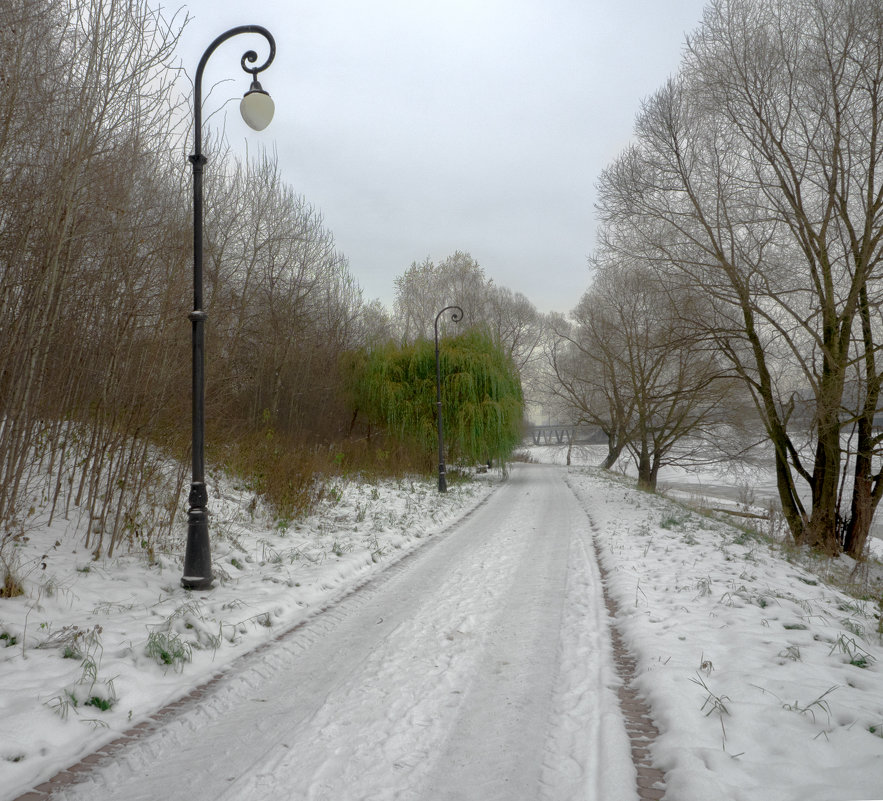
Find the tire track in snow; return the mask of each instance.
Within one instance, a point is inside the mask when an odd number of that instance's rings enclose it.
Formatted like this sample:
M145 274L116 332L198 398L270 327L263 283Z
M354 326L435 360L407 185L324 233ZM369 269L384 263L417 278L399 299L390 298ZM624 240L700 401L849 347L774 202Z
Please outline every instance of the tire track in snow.
M549 744L545 764L543 801L578 799L604 801L640 801L636 770L618 693L623 683L614 666L613 621L605 604L605 592L592 534L594 523L583 503L570 486L564 469L558 468L569 499L578 510L570 544L565 611L561 629L559 652L559 670L550 722Z
M530 786L537 786L543 751L549 677L553 669L563 583L551 581L553 604L529 603L567 563L559 543L567 541L567 532L538 530L544 509L523 496L534 484L515 474L487 509L457 534L461 539L437 585L424 584L419 598L421 609L403 623L365 660L363 681L333 694L310 725L315 736L308 742L244 777L230 797L240 799L263 798L280 786L280 775L300 799L339 799L358 786L358 798L377 799L530 798ZM549 639L553 647L541 647Z
M554 472L532 470L532 481L521 483L519 505L499 524L511 527L513 540L518 537L520 555L493 611L479 663L467 696L447 735L421 797L437 801L480 798L484 801L533 798L543 783L543 764L547 743L549 712L553 702L561 627L566 599L565 592L574 505L561 502L563 486Z

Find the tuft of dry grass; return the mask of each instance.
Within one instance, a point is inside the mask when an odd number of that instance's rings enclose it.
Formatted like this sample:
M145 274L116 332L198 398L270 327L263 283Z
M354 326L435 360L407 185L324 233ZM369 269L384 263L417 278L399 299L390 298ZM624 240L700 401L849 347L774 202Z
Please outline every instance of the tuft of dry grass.
M274 435L272 431L254 431L241 434L235 438L229 439L212 454L225 470L243 480L250 490L263 497L273 508L280 518L293 519L308 513L321 495L321 482L315 478L325 460L319 451L297 446Z
M241 479L251 491L261 496L269 504L280 519L293 520L310 513L326 494L328 481L333 478L352 476L369 481L384 478L401 478L407 475L429 475L433 466L424 453L379 434L369 438L349 438L327 445L303 443L267 427L261 430L213 435L212 441L225 443L212 449L211 459L229 473Z
M20 596L24 594L24 588L12 565L4 558L0 557L0 568L3 572L3 580L0 586L0 598L10 598Z

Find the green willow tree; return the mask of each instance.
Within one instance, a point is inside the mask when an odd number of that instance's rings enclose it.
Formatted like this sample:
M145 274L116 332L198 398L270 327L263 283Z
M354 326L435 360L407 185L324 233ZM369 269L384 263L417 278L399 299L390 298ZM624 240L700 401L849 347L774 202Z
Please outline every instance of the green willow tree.
M442 412L448 460L470 462L494 459L504 461L521 441L523 398L519 374L511 360L486 334L473 330L456 337L444 339L439 349L442 380ZM351 396L355 410L373 423L383 426L390 436L416 446L427 455L427 467L433 463L437 445L435 356L433 342L424 339L405 345L391 343L373 350L357 361L358 367L352 370Z

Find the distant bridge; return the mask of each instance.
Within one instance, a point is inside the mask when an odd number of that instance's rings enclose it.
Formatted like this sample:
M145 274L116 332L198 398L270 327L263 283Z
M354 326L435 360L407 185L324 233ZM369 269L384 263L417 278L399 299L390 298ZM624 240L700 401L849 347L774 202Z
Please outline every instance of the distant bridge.
M581 443L585 444L605 442L606 438L598 427L583 425L577 426L570 424L562 424L558 425L532 426L527 429L535 445L569 445L573 443Z

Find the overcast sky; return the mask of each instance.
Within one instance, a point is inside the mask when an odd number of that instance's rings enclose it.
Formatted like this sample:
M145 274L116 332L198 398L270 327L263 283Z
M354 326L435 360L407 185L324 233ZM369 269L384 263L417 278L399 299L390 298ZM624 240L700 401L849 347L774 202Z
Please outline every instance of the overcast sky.
M277 59L259 78L276 103L275 121L259 135L246 128L232 103L226 115L227 136L236 151L275 146L285 180L319 209L368 299L379 298L391 308L396 275L427 256L439 262L456 250L468 251L495 283L523 293L542 311L570 311L590 282L586 259L595 244L594 187L600 172L628 142L639 104L678 68L685 37L700 21L704 0L291 0L192 0L184 5L192 18L181 41L181 62L191 77L205 48L218 34L235 25L260 24L272 31L277 43ZM238 65L243 51L254 48L263 60L267 50L261 37L243 35L232 39L211 55L204 78L204 95L215 82L229 79L206 100L205 116L247 89L248 79ZM224 123L217 115L207 125Z

